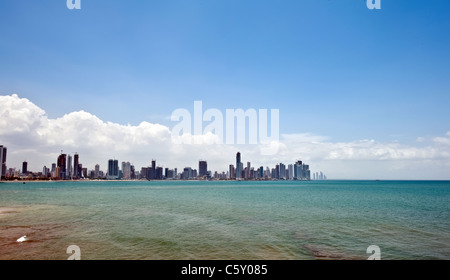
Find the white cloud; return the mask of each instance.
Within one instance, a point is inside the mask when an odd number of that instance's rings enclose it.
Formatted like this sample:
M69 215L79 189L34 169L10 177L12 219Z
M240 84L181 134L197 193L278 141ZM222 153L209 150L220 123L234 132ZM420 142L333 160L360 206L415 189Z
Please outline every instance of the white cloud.
M450 179L448 172L450 164L450 131L443 137L435 137L427 147L408 146L397 142L384 143L373 140L358 140L347 142L333 142L327 137L305 133L299 134L282 134L279 142L265 146L261 145L173 144L169 127L158 124L143 122L136 126L105 122L90 113L83 111L73 112L56 119L50 119L43 110L28 100L15 95L0 97L0 143L9 148L8 166L20 167L23 160L27 160L31 169L37 171L55 162L61 149L67 154L79 153L81 162L91 170L97 162L104 168L108 159L113 158L134 163L137 169L149 165L152 159L156 159L158 164L168 167L181 169L186 166L197 167L199 159L207 160L211 170L226 171L229 164L235 164L235 153L240 150L244 162L251 161L254 167L267 166L271 167L280 162L287 164L300 160L309 163L312 171L323 171L333 178L417 178ZM200 136L204 143L213 143L217 138L213 133ZM267 153L268 150L278 150L276 154ZM425 138L418 137L422 145ZM192 137L186 134L181 137Z
M447 132L446 135L446 137L436 137L432 140L435 142L439 144L450 145L450 132Z

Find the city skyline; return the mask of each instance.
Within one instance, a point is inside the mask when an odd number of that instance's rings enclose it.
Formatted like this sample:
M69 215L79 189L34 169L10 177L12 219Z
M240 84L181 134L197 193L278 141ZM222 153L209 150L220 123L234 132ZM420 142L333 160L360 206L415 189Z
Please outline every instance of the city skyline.
M63 1L38 1L0 0L0 33L2 40L0 51L0 143L9 148L8 163L19 168L27 160L29 170L39 170L53 162L60 150L83 155L83 164L93 169L99 158L133 159L134 166L145 166L149 158L158 158L163 166L189 166L192 153L208 161L208 167L217 170L229 165L226 155L239 151L266 166L276 162L290 162L293 154L335 179L393 179L450 180L450 112L447 107L450 102L450 40L448 36L450 1L441 1L428 5L423 1L384 1L381 9L368 9L363 1L286 1L281 4L274 1L180 1L176 0L131 2L115 0L85 1L81 10L69 10ZM175 109L184 109L196 117L193 104L201 100L204 110L212 109L226 117L226 110L279 110L279 140L270 144L278 152L267 156L263 144L202 145L176 144L171 141L176 123L170 118ZM206 133L199 140L212 140ZM79 166L71 167L80 176ZM203 128L211 123L205 120Z
M206 160L198 160L198 170L189 166L182 168L182 169L157 166L155 158L151 161L151 165L143 166L138 172L134 165L129 162L122 161L120 170L118 159L109 159L107 163L107 167L106 171L100 170L100 164L96 164L94 169L84 168L79 161L79 155L77 152L73 157L69 154L65 154L62 149L55 163L51 164L52 168L43 167L41 172L34 172L28 169L28 162L24 161L21 170L14 167L7 167L6 162L6 147L0 146L0 161L4 161L3 166L6 171L2 174L6 180L26 179L33 180L78 180L93 179L116 180L153 180L174 179L181 180L192 179L251 180L269 180L273 179L290 180L328 180L321 170L320 177L315 175L320 173L318 172L310 173L309 166L301 161L296 161L295 164L288 164L288 168L282 163L277 164L272 168L262 166L258 167L252 166L250 161L247 161L246 167L242 169L241 156L241 152L236 152L236 164L240 163L241 169L235 169L233 164L229 164L229 169L217 170L208 170L208 164ZM184 170L178 173L177 170Z
M332 143L326 138L307 134L287 135L283 133L277 147L281 152L273 156L261 155L261 145L220 145L170 144L170 128L144 122L136 127L103 122L96 117L86 112L75 112L56 120L49 119L44 115L37 119L31 118L11 123L19 126L5 125L7 131L27 129L30 125L43 124L49 127L61 129L66 132L48 130L38 126L39 130L19 133L21 141L6 142L5 146L13 147L14 152L9 154L9 161L12 166L21 166L24 161L28 161L30 170L39 170L59 154L54 151L59 149L60 143L69 143L64 149L69 151L78 150L85 155L85 163L92 168L97 163L97 158L106 156L112 147L117 158L133 158L135 166L145 166L148 158L154 156L161 159L165 166L192 165L190 156L192 152L199 155L199 158L213 158L209 163L213 169L219 169L228 164L228 160L224 155L238 149L256 158L265 166L275 161L288 162L292 153L298 154L302 158L314 164L318 170L327 170L330 178L337 179L416 179L449 180L448 172L444 172L450 164L447 159L450 154L450 132L438 137L417 138L418 147L398 143L386 144L371 140L358 141L347 143ZM14 106L0 107L0 115L3 108L8 116L12 111L22 112L26 115L41 110L26 99L14 95L7 97L0 97L7 104L14 100ZM23 148L33 146L33 142L44 149L32 150ZM6 131L0 135L4 139L11 138ZM71 126L70 122L78 122L80 127ZM38 134L47 134L52 139L46 139ZM148 151L141 153L142 147L147 147ZM418 173L410 171L418 168L422 171ZM127 139L133 139L134 144L130 145ZM101 139L109 142L96 142ZM76 147L76 143L85 143ZM429 168L424 173L423 168ZM44 142L39 143L43 138Z

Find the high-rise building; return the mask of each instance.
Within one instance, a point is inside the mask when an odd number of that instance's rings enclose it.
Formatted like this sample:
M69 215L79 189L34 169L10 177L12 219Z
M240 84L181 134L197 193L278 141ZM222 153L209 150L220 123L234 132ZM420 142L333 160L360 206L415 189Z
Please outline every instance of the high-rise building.
M25 160L22 164L22 174L27 175L28 175L28 164Z
M199 177L207 176L207 161L199 161Z
M156 179L156 160L152 160L152 166L150 170L149 171L148 179L152 179L150 180Z
M259 179L263 179L264 177L264 167L262 166L260 166L259 171Z
M128 180L132 179L131 178L131 163L129 162L122 162L122 167L123 179Z
M6 176L6 162L7 152L7 148L2 145L0 145L0 180L5 178Z
M65 180L66 178L66 172L67 162L66 164L67 155L65 154L60 154L62 155L58 156L57 163L57 171L56 177L61 180Z
M110 180L115 180L119 178L119 171L118 160L114 160L110 159L108 162L108 168L107 179Z
M50 175L50 169L45 166L44 165L42 173L44 177L49 177Z
M140 179L148 179L147 175L148 173L148 169L150 169L146 167L142 167L141 170L140 175L141 173Z
M97 164L95 165L94 178L96 178L96 179L100 177L100 168L99 164Z
M242 174L242 170L241 155L239 151L236 155L236 179L237 179L241 178Z
M162 180L163 178L163 167L156 167L155 175L155 179L158 180Z
M72 157L73 156L69 155L68 154L67 161L66 178L68 179L72 179L73 175L72 172Z
M52 177L55 178L57 177L56 168L57 168L56 163L52 163L51 174Z
M192 179L193 175L193 171L191 167L185 167L182 174L182 179L186 180L187 179Z
M302 180L303 178L303 170L302 161L297 161L294 165L294 179L297 180Z
M135 180L136 178L135 167L136 166L132 165L130 167L130 178L131 180Z
M289 164L288 167L288 178L286 179L293 180L294 178L294 166L293 164Z
M275 171L273 176L272 177L272 178L279 179L280 177L280 166L277 164L275 167Z
M229 167L229 179L235 179L236 177L235 173L235 169L234 165L230 164Z
M304 180L309 180L307 181L311 180L310 172L309 167L309 165L305 164L303 164L303 168L302 170L304 178Z
M74 159L74 165L73 169L74 167L73 175L74 179L77 179L81 177L81 172L79 164L79 155L76 153L75 152Z
M279 166L279 179L286 179L286 166L282 163L280 163Z

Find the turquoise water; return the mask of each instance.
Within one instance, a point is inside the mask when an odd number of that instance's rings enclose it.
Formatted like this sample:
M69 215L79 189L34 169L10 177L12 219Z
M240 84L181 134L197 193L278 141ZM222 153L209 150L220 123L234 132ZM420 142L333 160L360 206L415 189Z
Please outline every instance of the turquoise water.
M243 182L154 181L150 182L80 182L0 183L0 259L66 259L71 255L66 253L68 245L78 245L81 251L81 259L189 259L224 259L228 260L243 259L261 260L266 259L367 259L370 255L365 251L369 245L379 245L382 259L450 259L450 181L322 181L300 182L293 181ZM24 234L28 239L21 243L15 241Z

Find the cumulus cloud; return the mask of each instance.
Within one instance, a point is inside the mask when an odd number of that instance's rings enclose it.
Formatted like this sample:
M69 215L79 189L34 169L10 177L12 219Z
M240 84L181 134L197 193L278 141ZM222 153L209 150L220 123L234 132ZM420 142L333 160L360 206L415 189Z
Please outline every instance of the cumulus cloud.
M360 178L354 174L371 178L389 174L393 176L413 177L417 174L416 170L423 172L424 167L430 167L428 173L434 176L441 174L450 167L450 131L444 136L432 138L429 145L424 147L410 146L394 142L384 143L374 140L356 140L348 142L334 142L328 137L306 133L298 134L282 134L279 142L262 145L236 145L216 144L217 136L210 133L201 136L183 135L179 137L191 138L196 143L196 137L202 137L201 142L210 144L174 144L170 127L142 121L139 125L125 125L104 121L89 112L81 111L69 113L59 118L52 119L47 116L45 111L26 99L15 94L8 96L0 96L0 143L9 148L8 165L19 167L22 160L27 160L31 169L38 171L54 162L62 149L67 154L79 153L82 164L91 170L97 162L104 168L109 158L132 162L138 170L143 166L148 166L152 159L156 159L159 165L178 169L188 166L197 167L199 159L207 160L211 170L226 171L229 164L235 164L235 153L240 150L244 162L251 161L252 166L273 166L280 162L288 164L300 159L308 163L313 171L323 170L332 178ZM421 137L420 143L426 142L425 138Z
M450 132L447 132L446 135L446 137L436 137L432 140L435 142L439 144L450 145Z

